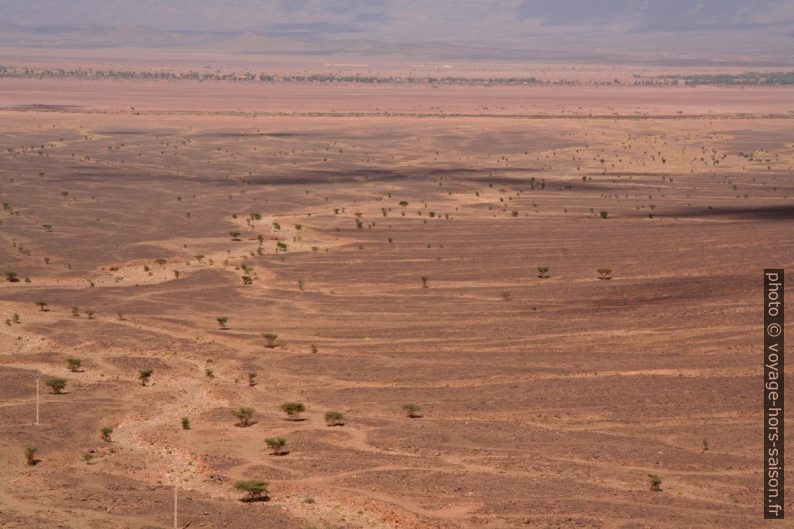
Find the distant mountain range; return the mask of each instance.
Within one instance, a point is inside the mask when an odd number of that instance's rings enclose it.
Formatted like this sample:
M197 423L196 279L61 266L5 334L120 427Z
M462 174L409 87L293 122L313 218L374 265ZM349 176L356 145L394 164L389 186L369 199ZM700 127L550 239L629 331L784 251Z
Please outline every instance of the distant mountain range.
M794 65L794 2L787 0L271 0L0 0L0 46L75 48L119 47L209 49L234 53L392 55L446 59L575 60L635 61L666 63L733 63Z

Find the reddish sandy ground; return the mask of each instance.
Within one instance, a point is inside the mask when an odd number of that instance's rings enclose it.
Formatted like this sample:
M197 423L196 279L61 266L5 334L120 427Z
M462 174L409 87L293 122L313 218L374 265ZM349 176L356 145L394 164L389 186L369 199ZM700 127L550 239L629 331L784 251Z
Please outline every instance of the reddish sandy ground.
M172 527L172 483L178 474L181 526L216 528L750 528L761 527L761 288L763 267L794 268L793 91L784 89L457 88L94 82L2 79L0 83L0 262L20 280L0 283L0 527L135 528ZM269 502L242 503L232 483L255 477L269 482ZM289 421L278 406L287 400L305 403L302 421ZM236 426L231 410L244 405L256 409L251 427ZM285 437L287 455L269 455L266 437ZM36 373L42 378L41 425L34 426ZM53 376L67 379L65 394L53 395L42 383ZM323 418L328 409L344 413L345 425L328 427ZM25 446L38 446L36 466L25 464ZM421 418L407 418L403 403L421 405ZM648 474L660 476L662 492L649 491ZM150 384L140 385L138 372L153 368ZM79 372L67 369L67 358L82 359ZM100 439L102 426L112 426L111 443ZM539 266L549 266L549 278L538 278ZM610 268L609 280L599 280L599 268ZM274 348L261 335L278 334ZM228 316L226 331L215 319Z

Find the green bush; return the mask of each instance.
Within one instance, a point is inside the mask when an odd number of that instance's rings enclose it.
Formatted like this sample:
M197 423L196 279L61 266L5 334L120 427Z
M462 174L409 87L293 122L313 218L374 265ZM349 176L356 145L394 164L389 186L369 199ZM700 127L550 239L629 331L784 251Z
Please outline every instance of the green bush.
M101 428L101 436L103 440L107 442L111 442L111 435L113 431L113 427L106 426Z
M253 408L245 407L241 407L232 412L234 416L238 418L239 422L239 426L246 427L250 426L252 423L252 417L255 411Z
M265 441L267 445L271 450L273 455L281 455L286 444L286 439L282 437L274 437L268 438Z
M52 389L53 394L62 394L67 384L67 380L62 378L50 378L44 383Z
M241 480L235 482L234 487L236 490L247 493L247 496L242 499L242 501L258 501L266 498L267 489L268 483L261 480Z
M303 403L297 402L285 402L280 406L281 410L285 412L291 420L297 420L299 414L305 411L305 407Z
M402 407L408 417L413 418L417 418L421 416L419 413L422 408L414 403L405 403Z
M325 413L325 420L328 426L340 426L344 424L344 417L342 413L337 411L329 411Z
M25 450L26 463L30 466L36 465L40 461L35 457L38 450L38 448L34 446L28 446Z
M145 368L147 369L141 369L139 372L139 378L141 382L141 385L146 386L150 379L153 374L153 369L149 368Z

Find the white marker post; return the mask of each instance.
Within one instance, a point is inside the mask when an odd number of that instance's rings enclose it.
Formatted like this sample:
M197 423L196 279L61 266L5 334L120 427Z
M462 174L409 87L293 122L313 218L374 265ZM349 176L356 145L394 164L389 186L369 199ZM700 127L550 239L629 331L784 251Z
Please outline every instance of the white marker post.
M35 425L39 425L39 385L40 375L41 374L37 373L36 378L36 414Z
M177 500L178 480L178 476L176 470L174 473L174 525L173 523L174 529L177 529L178 525L177 516Z

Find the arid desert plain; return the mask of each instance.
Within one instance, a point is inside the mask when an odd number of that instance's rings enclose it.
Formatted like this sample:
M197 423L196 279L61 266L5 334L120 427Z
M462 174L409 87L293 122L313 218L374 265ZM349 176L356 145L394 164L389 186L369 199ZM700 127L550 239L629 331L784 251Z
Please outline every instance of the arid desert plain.
M3 528L148 529L172 527L174 483L177 487L179 527L253 529L591 528L595 529L784 527L761 519L762 467L762 268L794 268L794 87L579 85L497 86L402 83L180 81L0 78L0 447L0 524ZM267 481L267 501L242 501L238 480ZM305 410L290 417L280 406L300 402ZM40 380L39 425L35 425L37 376ZM650 490L649 475L660 478L659 490ZM251 407L250 425L237 416Z

